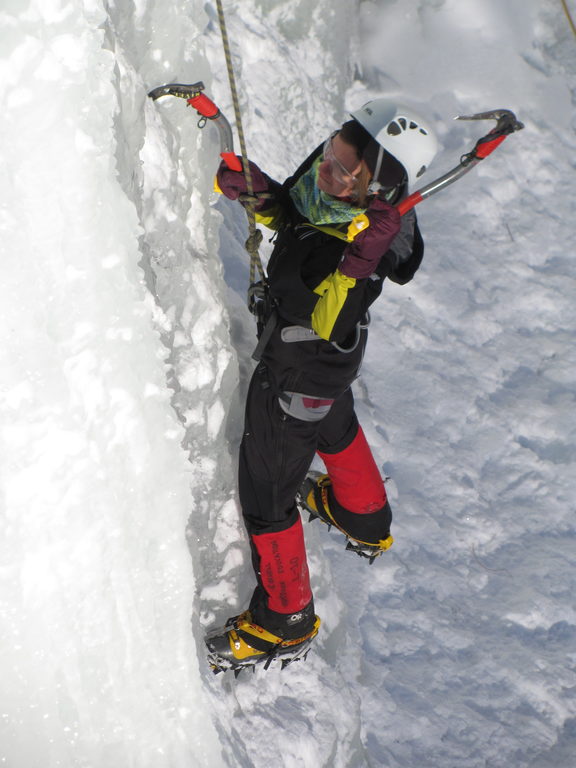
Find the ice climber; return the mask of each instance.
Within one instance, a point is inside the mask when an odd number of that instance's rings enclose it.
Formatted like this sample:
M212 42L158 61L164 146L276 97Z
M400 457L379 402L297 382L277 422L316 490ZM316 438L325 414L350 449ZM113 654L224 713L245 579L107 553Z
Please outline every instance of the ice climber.
M315 614L300 514L304 509L341 530L347 536L350 548L371 560L391 546L391 512L382 478L356 415L351 385L358 375L368 335L368 309L381 292L385 277L402 285L411 280L422 261L424 246L413 209L401 218L395 207L432 161L438 147L432 129L412 109L384 99L369 101L314 151L283 185L267 177L254 163L250 165L259 223L278 231L268 267L271 315L267 320L267 339L249 388L239 463L239 494L243 516L249 536L257 585L247 610L207 637L208 651L216 668L237 669L276 657L288 662L306 652L321 623ZM231 170L223 163L217 172L217 184L225 197L245 203L247 186L244 173ZM308 473L315 453L323 460L327 474Z

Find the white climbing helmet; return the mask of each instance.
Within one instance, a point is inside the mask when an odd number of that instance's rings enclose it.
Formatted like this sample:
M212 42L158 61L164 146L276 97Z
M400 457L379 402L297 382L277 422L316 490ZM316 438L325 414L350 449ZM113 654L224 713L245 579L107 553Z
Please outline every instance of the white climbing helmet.
M413 187L432 161L437 152L438 144L434 131L427 122L411 108L383 98L379 98L368 102L359 109L351 113L352 117L362 125L380 146L400 162L407 172L409 186ZM378 179L379 165L373 172L374 179Z

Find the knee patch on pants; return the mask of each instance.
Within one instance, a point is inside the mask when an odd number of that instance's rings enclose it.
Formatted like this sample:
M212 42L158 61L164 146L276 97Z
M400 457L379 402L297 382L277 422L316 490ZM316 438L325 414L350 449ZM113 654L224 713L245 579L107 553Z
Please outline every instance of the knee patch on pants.
M296 392L284 391L279 394L279 402L282 409L285 413L299 420L309 422L314 422L321 421L329 412L334 402L334 399L316 397Z

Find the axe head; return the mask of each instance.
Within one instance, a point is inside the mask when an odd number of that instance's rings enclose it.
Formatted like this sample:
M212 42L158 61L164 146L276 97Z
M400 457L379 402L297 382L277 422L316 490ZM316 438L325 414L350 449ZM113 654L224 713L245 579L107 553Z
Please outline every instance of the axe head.
M496 132L511 133L520 130L524 128L524 124L518 121L514 113L508 109L497 109L469 115L463 116L458 116L454 119L463 120L486 120L493 119L497 121Z

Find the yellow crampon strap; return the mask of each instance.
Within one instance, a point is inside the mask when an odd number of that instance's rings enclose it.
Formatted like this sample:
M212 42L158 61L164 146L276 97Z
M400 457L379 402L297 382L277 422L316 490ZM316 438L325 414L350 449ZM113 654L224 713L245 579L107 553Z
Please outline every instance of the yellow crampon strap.
M268 651L256 649L248 643L250 636L270 644L270 651L276 648L283 649L298 645L317 636L321 622L316 615L313 629L305 635L295 639L285 640L266 630L262 627L251 622L250 612L246 611L236 619L236 625L230 632L230 646L235 658L241 660L256 655L266 655Z

